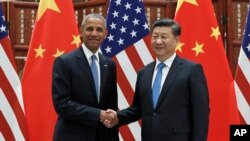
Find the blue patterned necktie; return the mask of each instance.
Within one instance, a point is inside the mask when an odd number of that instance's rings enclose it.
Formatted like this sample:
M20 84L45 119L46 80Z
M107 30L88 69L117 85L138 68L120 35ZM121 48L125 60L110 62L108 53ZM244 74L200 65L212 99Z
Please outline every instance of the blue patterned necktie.
M98 101L99 101L99 78L98 80L99 75L97 66L95 62L97 59L95 55L92 55L91 58L92 60L90 68L91 67L92 74L94 79L95 87L96 92Z
M152 89L153 105L155 109L160 93L161 86L162 74L162 70L165 66L165 64L163 63L159 63L161 64L158 64L157 68L157 72L153 85Z

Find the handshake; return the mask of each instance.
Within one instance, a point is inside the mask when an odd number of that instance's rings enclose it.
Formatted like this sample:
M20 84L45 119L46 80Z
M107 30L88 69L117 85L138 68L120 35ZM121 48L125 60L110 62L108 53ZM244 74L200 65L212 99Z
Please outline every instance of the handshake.
M119 122L119 121L117 117L117 112L111 109L107 109L105 112L105 110L101 110L100 115L100 120L107 128L111 128L118 124Z

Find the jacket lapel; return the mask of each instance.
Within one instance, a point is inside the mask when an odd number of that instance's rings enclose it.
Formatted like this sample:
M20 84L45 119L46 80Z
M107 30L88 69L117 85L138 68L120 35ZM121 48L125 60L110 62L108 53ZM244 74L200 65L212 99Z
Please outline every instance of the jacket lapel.
M173 62L171 66L167 76L163 85L160 96L159 98L155 109L159 108L158 107L161 103L167 96L169 94L167 94L169 89L173 83L173 82L178 75L181 69L180 70L182 62L180 58L177 55Z
M86 73L83 73L88 81L89 81L89 84L91 84L91 88L94 96L96 100L97 103L97 98L95 90L94 78L93 80L91 69L89 65L88 61L82 48L80 47L79 46L77 53L76 58L77 56L78 61L76 62L78 62L81 69L79 70L81 70Z
M151 105L152 110L154 109L153 105L152 94L152 88L153 74L156 62L154 61L153 63L149 65L149 68L144 71L146 71L145 76L146 76L144 80L143 78L143 82L140 83L145 83L146 95L148 97L148 101L149 101L148 105Z
M106 63L105 59L99 52L99 56L100 62L99 61L100 65L100 91L99 104L103 96L103 91L105 84L105 82L108 82L106 81L108 78L107 79L108 75L108 63Z

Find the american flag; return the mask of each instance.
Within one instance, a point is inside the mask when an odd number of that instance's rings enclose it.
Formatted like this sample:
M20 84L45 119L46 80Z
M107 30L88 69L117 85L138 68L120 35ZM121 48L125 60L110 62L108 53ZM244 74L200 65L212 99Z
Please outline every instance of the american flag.
M239 110L244 123L249 124L250 124L250 59L249 61L250 57L250 12L249 10L248 14L245 31L242 44L240 50L238 61L238 65L236 70L235 79L235 85L236 95L238 107Z
M108 34L101 47L101 50L104 55L111 57L115 61L117 65L118 101L118 105L119 109L123 109L128 107L132 102L135 89L135 85L137 76L137 71L142 67L146 65L153 60L154 57L148 47L150 43L149 28L146 17L144 11L144 6L142 0L111 0L110 3L107 16L107 22ZM124 127L120 128L120 140L141 140L141 127L139 122L136 122Z
M2 6L0 3L0 141L13 141L15 140L24 141L26 137L26 131L23 100L22 96L21 85L19 78L16 71L16 67L12 50L8 34L8 30L7 30L5 17L3 15Z

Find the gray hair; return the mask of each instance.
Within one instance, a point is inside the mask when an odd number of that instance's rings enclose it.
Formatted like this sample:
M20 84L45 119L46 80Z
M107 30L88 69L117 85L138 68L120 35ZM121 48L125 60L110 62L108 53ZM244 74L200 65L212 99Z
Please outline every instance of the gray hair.
M95 13L90 13L92 14L88 14L87 17L86 15L82 21L81 28L81 30L86 23L87 19L92 18L97 18L102 20L103 22L104 20L104 27L107 28L106 24L106 20L102 15Z

